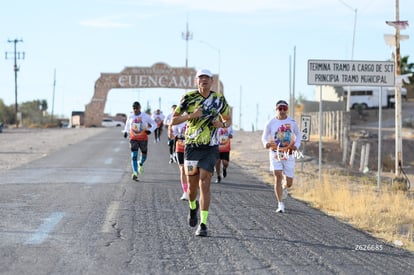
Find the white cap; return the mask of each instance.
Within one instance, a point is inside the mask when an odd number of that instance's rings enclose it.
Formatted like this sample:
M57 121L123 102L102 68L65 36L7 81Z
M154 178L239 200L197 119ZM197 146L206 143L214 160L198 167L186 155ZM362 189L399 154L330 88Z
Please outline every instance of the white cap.
M280 106L288 106L288 103L284 100L279 100L276 104L276 108Z
M196 77L196 78L201 77L199 76L205 75L209 77L211 77L214 75L209 71L211 70L206 69L202 69L198 71L197 70Z

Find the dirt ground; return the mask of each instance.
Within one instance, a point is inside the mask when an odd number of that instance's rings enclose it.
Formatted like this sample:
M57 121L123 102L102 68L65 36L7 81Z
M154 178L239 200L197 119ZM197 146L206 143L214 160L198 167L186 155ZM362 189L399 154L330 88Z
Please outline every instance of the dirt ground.
M103 128L69 128L47 129L30 129L26 128L10 129L5 128L0 135L0 172L4 170L15 168L35 160L46 156L52 152L69 145L74 144L87 138L97 134L105 129Z
M368 168L371 173L378 171L378 150L381 152L382 173L387 176L392 176L396 168L395 163L395 113L395 109L384 109L382 115L383 124L381 138L381 147L378 148L379 137L378 128L378 110L374 110L364 111L365 115L363 119L359 119L357 115L353 114L352 119L350 135L350 142L346 156L346 161L343 163L344 155L344 150L338 141L330 140L322 140L322 159L325 164L342 166L357 173L360 169L362 145L369 144L369 159ZM402 170L408 174L414 174L414 144L414 128L407 127L403 127L402 132L402 153L403 157ZM319 136L312 136L310 141L304 145L306 155L317 157L319 156ZM356 151L354 160L351 167L350 161L352 141L356 141ZM404 111L406 115L414 111L414 102L411 102Z

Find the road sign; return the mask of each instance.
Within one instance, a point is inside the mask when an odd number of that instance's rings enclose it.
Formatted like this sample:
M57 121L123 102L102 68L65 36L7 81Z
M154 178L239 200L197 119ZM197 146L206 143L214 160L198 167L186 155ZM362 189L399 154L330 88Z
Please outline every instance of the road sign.
M311 122L311 116L309 115L302 115L301 118L301 127L302 141L307 142L310 140Z
M319 85L342 86L378 86L391 87L395 85L395 63L390 61L385 62L377 61L359 61L337 60L308 60L308 85Z

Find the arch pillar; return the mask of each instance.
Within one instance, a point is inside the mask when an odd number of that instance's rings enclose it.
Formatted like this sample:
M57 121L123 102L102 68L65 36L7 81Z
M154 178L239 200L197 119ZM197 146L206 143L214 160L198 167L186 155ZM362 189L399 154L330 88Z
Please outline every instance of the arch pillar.
M85 106L84 122L86 127L100 126L103 118L108 93L111 89L118 88L163 88L186 89L195 89L195 78L196 70L193 68L173 68L164 63L157 63L150 67L126 67L119 73L102 73L95 83L94 93L90 103ZM215 82L214 85L213 90L217 91L220 84L220 90L223 94L223 85L221 81L219 81L220 83ZM214 75L213 79L219 79L219 75Z

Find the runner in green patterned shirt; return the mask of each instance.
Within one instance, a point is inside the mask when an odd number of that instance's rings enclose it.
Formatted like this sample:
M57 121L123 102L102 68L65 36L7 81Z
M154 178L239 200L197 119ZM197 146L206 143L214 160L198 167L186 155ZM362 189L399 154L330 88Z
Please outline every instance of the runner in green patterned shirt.
M196 80L197 90L187 92L182 98L173 115L171 124L174 125L187 121L187 128L185 138L186 143L185 147L184 164L186 174L188 178L189 187L188 189L190 212L188 219L190 226L195 227L198 223L198 211L200 207L200 223L195 233L198 236L207 236L207 222L210 199L210 190L211 178L214 172L215 164L219 156L219 139L218 128L228 128L231 124L231 110L223 94L210 90L213 83L213 75L208 69L202 69L196 73ZM199 203L196 199L199 188L200 190Z

